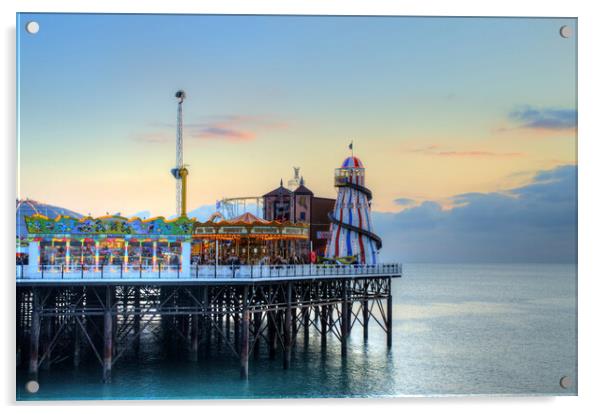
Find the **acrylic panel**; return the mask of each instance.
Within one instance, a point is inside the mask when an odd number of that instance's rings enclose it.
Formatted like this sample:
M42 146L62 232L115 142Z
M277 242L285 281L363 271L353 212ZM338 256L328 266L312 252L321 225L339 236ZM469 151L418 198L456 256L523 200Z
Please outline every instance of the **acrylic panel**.
M577 18L487 18L375 16L44 14L17 14L18 183L16 205L16 400L314 398L468 395L577 395Z

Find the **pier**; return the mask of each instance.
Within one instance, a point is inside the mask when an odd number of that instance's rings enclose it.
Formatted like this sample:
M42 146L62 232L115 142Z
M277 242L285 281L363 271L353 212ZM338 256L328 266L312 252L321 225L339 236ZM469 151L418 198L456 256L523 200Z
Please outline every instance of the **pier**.
M240 361L240 377L247 380L249 369L249 357L260 358L261 342L267 350L266 357L272 359L281 353L283 369L290 369L291 350L299 337L308 338L312 330L321 337L322 346L327 347L328 332L337 339L342 358L346 357L348 337L354 326L362 327L364 340L368 342L370 325L384 330L388 347L392 347L392 279L402 277L402 268L397 264L355 265L323 264L299 265L191 265L183 269L179 266L105 266L59 265L17 266L16 274L17 294L17 340L18 362L27 365L30 379L37 380L39 370L70 362L77 368L85 355L98 362L100 376L104 382L110 382L112 371L126 352L139 349L141 335L160 323L181 352L186 353L191 363L199 363L199 353L208 352L213 340L230 350L233 357Z

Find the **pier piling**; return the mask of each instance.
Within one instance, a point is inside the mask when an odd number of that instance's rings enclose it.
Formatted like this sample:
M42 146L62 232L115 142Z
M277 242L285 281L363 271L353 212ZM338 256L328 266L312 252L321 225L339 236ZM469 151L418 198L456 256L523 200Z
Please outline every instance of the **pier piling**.
M30 344L29 367L28 372L31 380L37 380L38 376L39 341L40 333L40 298L37 289L32 289L32 298L33 302L31 324Z
M341 337L341 353L344 358L347 354L347 339L349 327L349 306L348 299L347 282L343 280L342 289L342 294L341 319L340 333Z
M291 353L291 322L292 316L291 312L292 300L292 283L288 281L287 285L286 306L284 322L284 333L283 337L284 347L284 358L283 365L284 369L288 369L290 367Z
M387 348L391 349L392 345L392 329L393 315L392 286L391 281L392 283L392 279L390 276L388 279L387 309L386 326L387 344Z
M106 289L106 297L104 313L104 347L103 370L103 382L107 383L111 382L112 361L113 353L113 319L111 310L112 306L112 300L111 302L112 295L111 288L107 286Z

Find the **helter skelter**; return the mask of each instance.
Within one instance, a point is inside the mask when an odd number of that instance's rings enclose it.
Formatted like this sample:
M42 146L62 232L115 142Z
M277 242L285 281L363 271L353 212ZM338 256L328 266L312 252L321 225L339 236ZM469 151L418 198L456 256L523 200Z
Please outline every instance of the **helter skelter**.
M365 170L361 160L353 155L344 160L340 168L335 170L335 186L339 190L334 209L329 215L331 223L330 231L331 233L326 252L326 258L349 262L363 264L377 264L378 258L378 251L382 246L381 238L374 233L371 217L371 205L372 193L365 185Z

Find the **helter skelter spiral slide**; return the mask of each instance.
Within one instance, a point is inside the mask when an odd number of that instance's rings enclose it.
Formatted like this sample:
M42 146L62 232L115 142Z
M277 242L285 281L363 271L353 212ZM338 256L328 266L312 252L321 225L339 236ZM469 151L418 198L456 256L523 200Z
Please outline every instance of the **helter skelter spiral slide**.
M370 204L372 197L371 191L365 187L365 170L361 161L353 155L345 159L341 167L335 170L335 186L339 190L334 209L329 215L331 223L330 228L330 236L326 251L326 257L330 259L349 261L361 264L376 264L378 253L382 246L382 239L374 233L371 219Z

